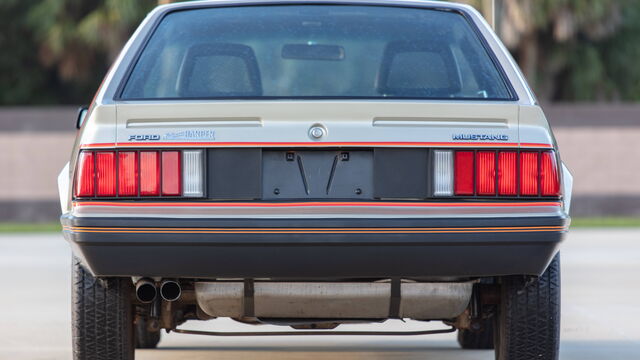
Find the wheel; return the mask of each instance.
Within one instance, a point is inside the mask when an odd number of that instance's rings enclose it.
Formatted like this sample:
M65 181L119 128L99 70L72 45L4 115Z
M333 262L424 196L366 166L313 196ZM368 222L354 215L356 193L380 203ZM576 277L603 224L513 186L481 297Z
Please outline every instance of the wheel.
M557 360L559 355L560 303L560 262L559 255L556 256L546 270L538 279L528 281L524 278L512 276L503 278L501 286L501 303L498 309L495 340L496 360Z
M482 320L482 328L478 330L468 330L462 329L458 330L457 340L462 349L494 349L494 322L492 318Z
M161 333L159 330L155 331L149 331L147 325L148 327L148 322L144 319L139 319L135 324L135 347L138 349L152 349L156 348L161 338Z
M80 263L74 256L72 268L72 333L73 355L74 360L134 360L134 344L131 296L133 292L133 287L130 280L113 278L105 279L98 279L92 276Z

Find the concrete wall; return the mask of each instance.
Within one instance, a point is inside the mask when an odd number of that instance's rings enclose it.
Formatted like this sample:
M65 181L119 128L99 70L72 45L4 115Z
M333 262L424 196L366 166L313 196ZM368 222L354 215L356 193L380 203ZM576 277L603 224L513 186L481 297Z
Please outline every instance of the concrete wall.
M572 206L572 216L640 216L640 151L640 104L555 104L544 106L545 112L553 128L563 159L574 175L574 202Z
M572 212L574 216L591 216L614 215L640 216L640 123L640 105L593 105L556 104L543 107L553 127L564 160L570 168L575 178ZM0 221L55 221L59 215L56 179L59 172L69 157L75 133L76 107L54 107L50 108L0 108Z

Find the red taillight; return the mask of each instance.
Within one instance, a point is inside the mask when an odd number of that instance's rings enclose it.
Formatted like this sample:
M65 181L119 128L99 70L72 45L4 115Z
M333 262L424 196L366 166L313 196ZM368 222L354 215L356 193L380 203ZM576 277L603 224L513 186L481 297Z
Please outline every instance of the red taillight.
M205 167L203 159L205 152L199 148L195 150L168 150L164 151L144 150L125 150L119 151L111 150L81 151L78 157L74 188L74 196L78 198L92 198L96 197L107 198L174 197L178 196L191 198L204 197L204 181ZM183 169L183 158L188 159Z
M477 195L495 195L495 177L496 173L495 162L495 151L478 151L476 157L476 173L477 177L476 181L477 185Z
M517 153L510 151L500 151L498 154L498 194L507 196L509 195L517 195Z
M180 152L176 151L164 151L162 154L162 195L167 196L177 196L181 194L181 185Z
M160 169L159 156L157 151L141 151L139 155L140 161L140 196L160 196Z
M137 153L133 151L128 151L124 152L118 152L118 196L137 196L138 192L138 168Z
M522 151L504 150L481 150L475 151L462 150L455 151L454 162L454 196L513 197L528 197L551 196L561 196L559 169L554 151L540 151L526 150ZM434 196L447 196L434 192Z
M560 189L558 169L555 154L553 151L547 151L542 153L541 152L540 171L540 183L542 196L558 196L560 193Z
M455 153L454 190L455 195L474 195L474 151L457 151Z
M115 152L111 151L107 152L96 152L96 195L99 197L112 197L116 196L116 167Z
M80 152L77 162L77 168L75 186L75 197L92 197L95 195L94 178L94 152Z
M539 157L537 152L520 152L520 195L533 196L538 195L538 157Z

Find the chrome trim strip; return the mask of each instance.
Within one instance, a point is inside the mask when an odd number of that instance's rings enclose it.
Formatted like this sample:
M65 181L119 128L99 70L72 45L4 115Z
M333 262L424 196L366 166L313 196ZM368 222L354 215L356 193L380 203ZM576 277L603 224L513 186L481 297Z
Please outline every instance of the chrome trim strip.
M176 207L160 207L147 206L143 207L111 206L75 206L70 215L77 217L127 217L138 218L143 217L166 218L209 218L228 219L232 218L287 219L367 218L471 218L520 217L524 215L531 217L563 216L564 212L560 206L508 207L504 206L496 207L421 207L349 206L297 207L293 208L263 207L190 207L186 206Z

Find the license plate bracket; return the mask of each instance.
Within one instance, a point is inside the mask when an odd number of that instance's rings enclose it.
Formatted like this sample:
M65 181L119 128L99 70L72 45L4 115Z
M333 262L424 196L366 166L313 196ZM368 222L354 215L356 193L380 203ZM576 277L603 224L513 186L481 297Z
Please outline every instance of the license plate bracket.
M373 150L264 150L262 155L263 167L263 186L262 191L264 199L371 199L373 195Z

